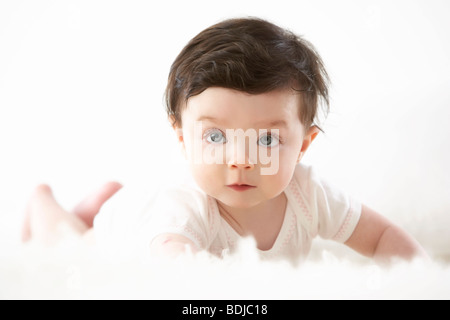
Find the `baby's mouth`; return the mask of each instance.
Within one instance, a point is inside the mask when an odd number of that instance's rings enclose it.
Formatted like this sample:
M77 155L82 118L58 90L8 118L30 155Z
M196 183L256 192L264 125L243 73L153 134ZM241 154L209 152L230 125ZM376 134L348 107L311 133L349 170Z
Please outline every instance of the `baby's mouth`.
M254 186L246 184L239 184L238 183L229 185L226 186L236 191L246 191L257 187L255 186Z

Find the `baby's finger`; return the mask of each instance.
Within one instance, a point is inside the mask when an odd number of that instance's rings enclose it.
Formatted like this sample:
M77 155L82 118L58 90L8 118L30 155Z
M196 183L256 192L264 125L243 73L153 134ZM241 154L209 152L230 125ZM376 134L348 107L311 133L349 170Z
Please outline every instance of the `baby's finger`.
M78 204L72 211L73 214L75 214L83 220L88 226L88 227L92 227L95 216L99 211L103 204L110 198L119 190L123 187L119 182L112 181L105 184L99 189L89 195Z

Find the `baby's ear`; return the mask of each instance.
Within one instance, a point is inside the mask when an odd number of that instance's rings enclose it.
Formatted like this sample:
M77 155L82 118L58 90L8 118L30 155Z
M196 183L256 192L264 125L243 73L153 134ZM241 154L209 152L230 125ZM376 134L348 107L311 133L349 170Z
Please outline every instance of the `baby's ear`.
M317 126L311 126L309 130L306 133L303 139L303 141L299 156L298 157L297 163L299 163L306 151L309 147L313 141L317 136L319 134L320 130Z
M173 115L169 116L169 121L176 134L177 140L181 145L180 144L182 151L183 154L186 158L186 149L185 149L183 133L182 127L179 126L178 122L175 121Z
M173 115L169 115L168 118L168 120L171 126L175 132L177 136L178 140L179 141L181 142L180 138L182 138L182 128L181 128Z
M182 128L176 127L174 127L174 130L176 134L178 142L182 143L183 145L184 143L183 132Z

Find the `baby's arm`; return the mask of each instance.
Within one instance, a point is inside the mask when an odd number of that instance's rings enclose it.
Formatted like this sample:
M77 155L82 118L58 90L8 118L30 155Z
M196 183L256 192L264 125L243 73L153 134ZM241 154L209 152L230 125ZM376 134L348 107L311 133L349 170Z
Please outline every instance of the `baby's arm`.
M388 262L391 258L398 257L403 259L410 260L417 257L428 258L423 248L410 235L381 215L364 205L363 205L360 219L352 235L345 243L349 247L366 256L372 257L377 260L383 262Z
M181 235L175 234L171 234L168 233L157 236L152 242L150 248L152 254L162 257L174 257L179 255L183 253L189 252L196 253L200 251L196 244L191 240Z

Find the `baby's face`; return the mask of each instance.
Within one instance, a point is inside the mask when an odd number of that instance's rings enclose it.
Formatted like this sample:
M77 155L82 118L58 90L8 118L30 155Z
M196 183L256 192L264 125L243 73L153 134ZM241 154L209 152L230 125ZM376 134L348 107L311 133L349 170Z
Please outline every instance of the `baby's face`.
M312 139L306 135L298 114L300 100L298 95L289 90L282 90L253 95L229 89L213 87L209 88L199 95L189 98L182 115L183 127L177 129L178 136L190 165L192 174L197 184L209 195L229 206L239 208L252 207L277 196L283 192L292 178L296 165Z

